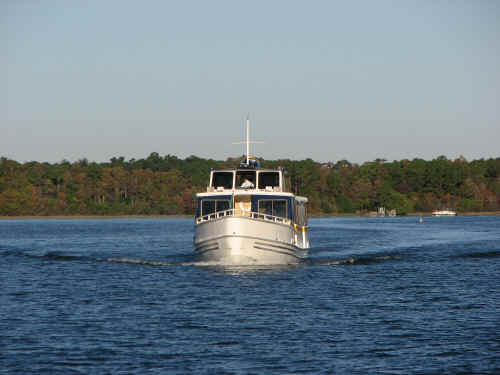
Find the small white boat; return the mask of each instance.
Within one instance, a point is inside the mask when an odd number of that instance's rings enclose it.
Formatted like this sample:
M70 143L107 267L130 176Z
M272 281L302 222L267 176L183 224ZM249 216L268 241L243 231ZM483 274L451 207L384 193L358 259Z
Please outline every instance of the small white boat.
M450 209L446 209L444 210L434 210L432 213L433 216L457 216L457 212L456 211L448 210Z
M247 154L246 161L242 162L238 168L211 170L209 184L206 192L197 194L197 205L195 219L194 249L198 260L226 265L271 265L296 263L307 256L309 246L307 216L307 198L294 195L284 190L284 172L283 168L273 169L260 168L258 161L249 157L249 123L247 119Z

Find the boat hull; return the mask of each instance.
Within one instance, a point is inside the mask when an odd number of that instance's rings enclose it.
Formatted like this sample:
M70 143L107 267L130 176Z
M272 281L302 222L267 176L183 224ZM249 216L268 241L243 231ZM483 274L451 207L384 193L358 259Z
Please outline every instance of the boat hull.
M300 237L291 225L254 219L249 217L239 216L229 216L197 224L195 228L195 237L194 241L195 253L199 261L203 261L226 265L257 265L294 264L299 262L307 256L307 249L298 246Z

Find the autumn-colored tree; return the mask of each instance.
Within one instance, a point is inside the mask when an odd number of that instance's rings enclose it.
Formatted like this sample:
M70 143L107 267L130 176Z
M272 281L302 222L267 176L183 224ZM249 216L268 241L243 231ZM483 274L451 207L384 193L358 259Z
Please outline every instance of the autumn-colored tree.
M64 161L52 164L33 161L22 164L4 157L0 157L0 215L9 215L158 214L193 214L195 192L204 190L207 183L210 168L233 167L238 165L242 157L219 161L191 156L183 160L171 155L162 156L158 153L151 153L147 158L127 161L124 157L112 158L109 163L95 163L83 158L74 163ZM451 161L443 156L430 161L419 159L388 162L382 158L359 165L343 160L333 163L317 163L310 159L297 161L285 159L281 160L260 160L263 167L272 168L283 167L286 171L285 183L291 191L309 197L309 210L314 214L348 213L374 211L381 205L389 209L396 208L399 213L408 213L414 211L430 211L436 208L450 207L461 211L500 210L500 158L467 162L463 157Z

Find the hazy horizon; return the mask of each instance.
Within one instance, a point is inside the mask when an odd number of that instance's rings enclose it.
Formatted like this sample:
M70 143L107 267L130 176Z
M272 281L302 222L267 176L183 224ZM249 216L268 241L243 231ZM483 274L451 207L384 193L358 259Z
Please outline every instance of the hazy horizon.
M252 146L252 153L266 159L312 159L319 162L346 160L358 164L377 159L398 160L419 158L430 160L443 154L451 160L463 155L467 160L500 157L500 68L500 3L495 1L447 1L313 2L284 1L243 3L227 1L176 3L166 2L105 1L72 2L54 1L44 3L11 1L0 3L0 20L4 41L0 66L5 78L0 94L3 111L0 120L0 155L19 161L59 162L64 159L106 162L112 157L145 158L152 152L185 158L190 155L221 160L243 154L243 146L231 144L244 138L244 122L248 113L252 122L251 138L265 143Z

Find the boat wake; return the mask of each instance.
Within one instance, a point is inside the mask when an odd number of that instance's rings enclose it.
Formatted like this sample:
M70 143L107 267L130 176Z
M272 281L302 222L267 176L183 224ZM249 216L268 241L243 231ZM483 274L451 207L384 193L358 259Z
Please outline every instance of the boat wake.
M130 258L108 257L106 258L76 255L66 254L60 251L36 252L25 250L10 250L0 253L3 257L13 256L41 259L51 261L96 262L122 263L159 266L165 266L175 264L167 261L159 261L136 258Z
M366 265L378 263L388 261L393 261L402 259L402 255L387 255L377 256L375 255L373 256L349 257L347 258L331 260L332 259L311 259L306 262L310 265L319 266L326 266L349 265Z
M497 251L493 250L491 251L485 251L468 253L457 255L456 258L468 259L470 258L474 259L489 258L495 258L500 257L500 251Z
M98 259L90 257L75 255L65 254L59 251L42 252L42 253L30 251L18 250L9 250L1 253L2 256L6 257L11 256L15 256L31 258L36 258L57 261L94 261Z
M158 261L141 259L133 258L108 258L106 259L96 259L99 261L105 261L113 263L117 263L136 264L140 265L159 266L168 266L173 265L175 264L163 261Z
M191 254L173 256L171 260L160 260L126 257L96 257L68 254L60 251L36 252L25 250L7 250L0 253L2 257L17 256L29 258L34 258L57 262L103 262L150 266L188 266L211 268L218 268L222 267L244 269L270 269L295 268L303 266L341 266L366 265L389 261L395 261L404 258L400 255L388 255L372 254L368 256L348 256L336 259L328 258L312 258L304 259L292 264L251 264L245 265L228 263L223 261L206 261L198 260ZM490 256L498 256L498 251L493 254L487 254Z

